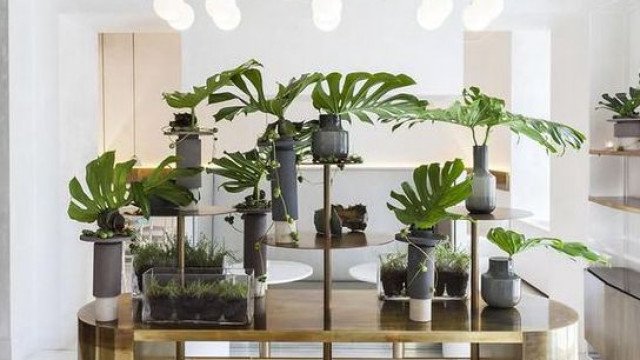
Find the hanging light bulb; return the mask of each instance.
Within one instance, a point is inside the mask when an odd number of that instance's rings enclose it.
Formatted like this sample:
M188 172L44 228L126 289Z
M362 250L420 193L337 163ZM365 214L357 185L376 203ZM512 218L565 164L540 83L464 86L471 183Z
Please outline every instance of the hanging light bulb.
M342 0L312 0L312 13L315 26L319 29L327 32L335 30L339 25L341 21L342 7L343 7Z
M491 21L492 21L499 17L503 11L504 9L504 0L482 0L481 2L486 9L487 14L491 17Z
M488 27L492 20L487 11L487 9L475 5L473 4L464 9L462 18L466 30L471 31L480 31L484 30Z
M180 15L178 19L173 21L168 22L170 26L176 30L182 31L186 30L190 28L194 22L195 16L193 8L187 3L183 3L183 5L180 11Z
M229 31L238 27L241 21L241 12L235 1L237 0L207 0L205 5L208 13L211 17L218 28L222 30Z
M153 0L153 8L156 14L161 18L166 21L175 21L179 20L181 13L182 9L185 4L183 0Z
M434 30L440 27L449 16L453 10L453 0L423 0L417 12L417 21L421 27L427 30Z

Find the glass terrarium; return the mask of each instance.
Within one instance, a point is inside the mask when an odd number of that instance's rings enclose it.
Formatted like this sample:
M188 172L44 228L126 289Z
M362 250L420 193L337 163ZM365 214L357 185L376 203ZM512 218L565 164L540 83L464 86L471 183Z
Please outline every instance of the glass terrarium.
M182 275L178 268L153 268L143 273L143 297L142 320L148 323L177 323L221 325L245 325L251 323L253 318L254 281L253 270L217 268L187 268Z

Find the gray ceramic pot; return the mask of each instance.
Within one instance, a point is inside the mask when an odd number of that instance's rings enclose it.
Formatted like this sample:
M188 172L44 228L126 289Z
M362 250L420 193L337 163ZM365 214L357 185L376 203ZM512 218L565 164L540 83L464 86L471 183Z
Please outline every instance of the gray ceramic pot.
M332 235L342 235L342 227L343 225L341 219L336 210L335 206L332 206L331 212L331 216L330 225ZM316 229L316 232L320 234L324 234L325 229L324 222L324 209L319 209L314 212L314 225Z
M198 135L192 134L194 135L180 135L176 143L176 155L178 158L177 168L181 168L202 167L202 150L201 141ZM198 189L202 186L201 174L197 174L190 177L184 177L177 180L178 185L180 185L189 189Z
M614 137L621 138L636 137L640 137L640 119L634 118L621 118L617 119L612 119L608 121L614 122Z
M482 274L481 281L481 292L483 300L490 306L500 308L510 308L515 306L519 303L521 296L521 280L514 272L512 259L505 257L493 257L489 259L489 269L486 273Z
M280 163L280 167L276 170L277 174L272 174L271 179L272 192L279 184L281 192L281 198L272 198L272 219L275 221L286 221L286 213L296 221L298 218L298 188L296 166L296 156L294 148L294 141L291 137L278 139L275 143L276 160Z
M488 149L486 145L473 147L473 154L474 164L473 171L472 194L466 201L466 207L469 212L473 214L489 214L496 208L496 177L488 170Z
M267 232L267 212L255 211L257 212L245 212L242 216L244 223L244 269L252 269L257 283L259 278L267 273L266 263L267 251L266 243L263 240ZM256 293L256 295L264 295L262 294Z
M319 129L312 134L312 152L314 160L330 159L339 160L343 160L348 157L349 149L349 139L348 132L343 129L341 125L341 119L339 115L331 114L321 114L319 117Z

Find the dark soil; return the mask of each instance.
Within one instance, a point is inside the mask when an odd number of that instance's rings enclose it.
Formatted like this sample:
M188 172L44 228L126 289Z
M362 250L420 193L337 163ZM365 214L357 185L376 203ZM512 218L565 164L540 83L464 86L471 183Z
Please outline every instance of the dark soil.
M467 286L469 278L469 273L451 272L448 276L446 287L447 295L454 297L464 297L467 293Z
M436 269L435 286L435 296L439 297L444 295L445 290L447 282L448 282L449 272L443 271L439 269Z
M402 295L405 287L406 277L406 269L393 269L389 270L381 270L381 278L383 289L385 296L390 297L398 296Z
M150 315L151 319L158 321L165 321L172 320L173 310L174 306L174 301L167 297L148 297L148 303L150 310Z
M247 303L246 299L236 299L234 300L227 300L224 305L224 316L226 321L233 322L247 322Z
M176 302L176 308L177 318L179 321L192 320L197 320L201 310L203 301L204 300L188 296L180 296Z
M203 300L204 306L200 313L200 319L203 321L219 321L222 315L222 310L223 304L221 300L217 297L205 297Z

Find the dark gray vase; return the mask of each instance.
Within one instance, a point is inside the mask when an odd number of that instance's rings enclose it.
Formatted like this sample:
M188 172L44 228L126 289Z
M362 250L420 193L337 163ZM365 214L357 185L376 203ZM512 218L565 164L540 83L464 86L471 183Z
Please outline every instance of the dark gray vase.
M491 307L504 308L510 308L515 306L519 303L521 296L521 279L514 272L512 259L505 257L493 257L489 259L489 270L481 276L481 294L484 301Z
M474 159L473 171L472 194L466 201L466 207L469 212L473 214L490 214L496 208L496 177L488 170L488 149L486 145L473 147L473 161Z
M429 230L412 230L408 237L404 238L401 234L396 235L396 240L408 242L408 256L406 286L408 295L410 299L410 319L414 321L431 321L431 301L434 295L435 290L434 286L434 248L442 241L446 240L446 237ZM427 267L425 272L423 265Z
M267 212L245 212L242 216L244 223L244 268L253 270L256 283L255 296L264 296L266 288L266 279L262 279L267 273L266 261L267 255L267 248L264 239L267 232Z
M93 273L93 294L96 299L96 316L98 321L112 321L117 319L117 298L121 293L122 257L123 241L130 239L127 237L121 237L106 239L101 239L96 237L80 236L81 241L92 242L94 246Z
M341 219L336 210L335 206L332 206L331 215L330 226L332 235L342 235L342 227L343 225ZM314 212L314 225L316 229L316 232L320 234L324 234L325 229L324 222L324 209L319 209Z
M176 156L178 157L177 168L185 168L202 167L202 149L201 140L198 135L194 134L188 135L180 135L176 143ZM190 189L198 189L202 186L201 174L197 174L190 177L184 177L177 179L177 184Z
M312 134L312 152L314 160L343 160L348 157L349 149L349 133L343 129L341 125L341 119L339 115L331 114L321 114L319 117L319 129Z
M277 168L276 173L271 175L271 180L272 192L279 184L280 190L280 198L272 197L272 219L275 221L287 221L286 217L287 213L294 220L298 220L298 188L296 166L296 156L294 148L294 141L291 137L278 139L275 143L276 153L276 161L281 165Z

